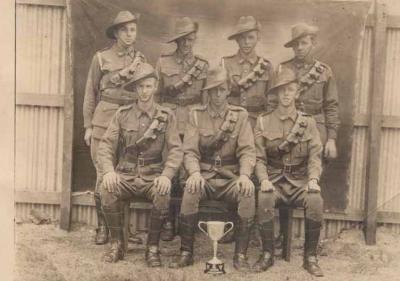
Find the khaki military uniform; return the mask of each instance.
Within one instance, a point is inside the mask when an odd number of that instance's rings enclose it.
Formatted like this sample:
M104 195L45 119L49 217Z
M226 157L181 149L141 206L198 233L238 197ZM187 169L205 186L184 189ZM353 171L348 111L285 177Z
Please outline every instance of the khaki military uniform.
M104 206L108 208L110 205L114 205L120 200L128 199L134 196L141 196L153 201L156 209L167 212L169 204L169 195L160 196L154 189L153 180L160 175L167 176L170 180L174 177L182 162L183 154L181 147L181 141L176 129L177 125L175 117L171 110L157 104L148 112L141 111L136 104L123 107L118 110L112 119L110 124L100 143L98 153L98 159L101 170L105 173L116 170L122 180L118 187L119 193L111 193L102 188L101 193ZM155 139L151 139L147 144L142 147L136 144L138 140L142 137L155 119L161 120L155 135Z
M297 108L302 111L313 116L317 122L317 127L320 134L322 143L325 144L328 139L337 139L337 133L340 122L339 117L339 111L338 96L335 78L331 69L328 65L317 60L313 60L308 63L300 63L293 59L282 63L279 67L278 71L282 68L289 68L296 73L300 86L301 93L298 101ZM272 99L276 99L276 97L268 97Z
M249 119L253 129L254 128L258 115L266 110L267 101L266 94L273 72L273 68L270 62L254 53L248 57L243 56L239 50L237 53L231 56L223 57L222 61L223 67L227 69L232 86L231 93L228 99L230 104L241 106L245 108L249 113ZM246 82L244 81L246 77L250 77Z
M86 85L83 107L84 124L84 128L93 127L91 147L91 157L98 173L98 165L96 160L96 156L99 142L106 130L113 116L119 107L134 102L136 97L133 92L126 91L121 86L128 81L130 77L123 77L119 75L119 72L130 65L137 56L145 63L145 58L142 53L132 48L122 49L115 44L109 48L99 51L94 56L90 68Z
M310 116L294 111L288 116L282 115L277 108L271 113L265 113L258 118L255 130L255 142L257 154L257 162L255 170L255 174L261 182L266 179L270 180L276 188L275 192L259 192L259 203L258 216L261 221L265 221L272 220L275 206L281 204L288 204L305 208L307 218L317 221L322 221L322 199L319 193L308 193L305 188L310 179L314 179L319 180L322 171L321 162L321 157L322 145L316 125L315 120ZM279 151L278 146L285 141L295 124L296 120L302 123L305 129L299 137L296 144L289 145L290 149L287 151Z
M187 121L189 118L189 110L193 105L205 103L205 98L202 94L201 90L205 83L208 66L208 63L205 59L195 55L183 58L175 51L174 53L162 55L159 59L156 66L156 70L159 77L159 100L163 105L172 109L177 117L179 134L183 135Z
M255 150L252 130L248 118L248 113L243 108L227 104L227 108L220 114L214 112L208 105L194 107L191 111L188 124L186 128L183 147L184 153L184 166L190 175L199 171L207 183L204 192L190 193L185 190L181 207L181 214L188 215L197 213L200 200L208 198L219 200L225 200L232 203L238 204L238 214L243 218L249 219L253 217L255 212L255 206L254 197L246 197L239 193L236 186L236 182L238 175L246 175L250 177L253 171L255 163ZM233 131L227 134L224 142L218 148L213 140L220 132L221 125L227 120L229 115L231 122Z

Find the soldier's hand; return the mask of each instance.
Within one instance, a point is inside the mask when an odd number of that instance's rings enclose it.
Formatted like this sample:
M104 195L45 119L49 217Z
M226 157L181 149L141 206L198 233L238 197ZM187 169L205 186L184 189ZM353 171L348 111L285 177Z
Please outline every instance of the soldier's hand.
M154 181L155 187L158 193L163 196L169 194L171 189L171 180L166 176L160 176L154 179Z
M261 192L274 192L275 190L275 188L273 184L267 179L266 179L262 181L261 184L260 188Z
M236 183L238 190L241 193L245 196L248 197L252 196L254 192L254 188L255 188L253 183L248 176L244 175L240 175Z
M196 193L202 191L204 188L205 183L205 179L203 178L199 172L196 172L189 176L189 177L186 182L186 189L187 189L189 193Z
M333 159L337 158L337 150L336 143L335 139L328 139L325 145L324 152L324 157L328 159Z
M85 129L84 140L87 146L90 146L91 145L91 141L93 130L91 127L89 127Z
M307 187L307 191L311 193L316 193L321 192L321 191L320 187L316 179L313 179L309 180Z
M104 175L103 178L103 183L104 187L108 190L108 192L114 193L118 191L118 186L120 183L120 179L119 175L116 172L112 171L114 172L109 172Z

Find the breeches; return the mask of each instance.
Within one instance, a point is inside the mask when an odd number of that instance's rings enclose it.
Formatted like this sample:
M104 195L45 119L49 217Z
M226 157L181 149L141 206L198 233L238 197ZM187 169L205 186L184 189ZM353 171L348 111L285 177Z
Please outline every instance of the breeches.
M163 213L167 213L168 211L170 199L170 194L164 195L160 195L157 191L153 182L154 181L146 181L139 177L124 177L121 173L120 176L121 180L120 183L117 187L117 192L110 192L101 184L101 195L103 207L110 208L118 207L121 201L129 200L135 197L139 197L151 200L153 204L155 209L159 210Z
M193 193L189 193L187 189L184 190L184 193L181 206L181 214L186 215L194 214L198 213L200 201L209 199L216 200L224 201L230 203L237 204L238 208L238 215L243 218L253 218L255 214L255 201L254 196L246 197L237 191L236 180L230 179L213 178L206 181L205 186L203 190Z
M304 187L298 187L294 186L285 180L281 180L274 184L275 188L275 192L259 192L258 197L258 218L261 223L269 221L273 219L275 207L278 207L284 205L296 207L303 207L305 210L305 217L314 221L322 222L323 218L323 200L320 193L308 193Z

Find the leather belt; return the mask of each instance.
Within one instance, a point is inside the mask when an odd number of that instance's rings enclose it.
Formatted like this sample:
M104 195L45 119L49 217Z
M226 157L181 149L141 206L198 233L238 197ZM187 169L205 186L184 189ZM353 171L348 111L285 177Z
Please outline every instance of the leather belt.
M141 167L147 166L148 165L162 163L162 159L160 156L152 158L148 158L138 157L134 155L128 154L127 153L125 159L129 162L135 164L136 164Z
M163 101L167 103L170 103L182 106L192 105L194 104L201 103L202 100L200 96L197 96L189 98L185 98L173 97L166 95L163 97Z
M220 167L228 165L234 165L238 164L238 159L234 158L225 158L225 159L218 157L214 158L201 158L201 160L200 162L208 164L210 164L216 167Z
M125 99L115 97L105 96L101 95L100 100L103 101L115 104L122 105L127 105L135 102L136 100L135 98Z
M277 169L281 169L282 171L282 172L290 174L291 173L301 168L302 166L303 168L305 164L304 162L299 164L293 165L284 165L283 163L275 162L268 160L267 162L269 166L270 166Z
M321 108L319 109L313 109L305 107L304 110L304 112L311 115L315 115L322 114L323 112Z

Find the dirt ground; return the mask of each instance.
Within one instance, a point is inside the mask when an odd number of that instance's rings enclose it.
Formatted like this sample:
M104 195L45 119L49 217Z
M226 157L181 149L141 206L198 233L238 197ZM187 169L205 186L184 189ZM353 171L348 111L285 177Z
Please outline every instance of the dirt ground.
M164 266L160 269L147 269L144 262L144 246L140 245L136 246L128 253L123 261L112 265L103 263L101 259L103 253L107 246L97 246L92 243L94 232L92 228L82 225L75 225L70 233L61 230L55 225L51 224L47 225L19 224L16 228L16 280L21 281L87 281L91 280L112 281L176 281L218 280L223 281L248 280L246 281L259 280L277 281L286 280L315 280L302 267L302 240L293 240L292 261L288 263L278 257L273 267L265 273L258 274L252 273L245 274L236 272L232 266L233 244L219 245L219 256L225 263L227 274L218 277L207 275L203 273L205 262L212 257L211 243L202 234L198 234L195 246L195 266L182 270L175 270L167 268L169 263L178 253L179 245L179 237L170 243L162 242L161 250ZM380 227L377 234L377 246L365 246L362 232L356 229L344 230L338 237L324 241L321 253L320 264L326 276L317 280L342 281L346 280L363 281L373 280L392 281L400 280L400 235L393 234ZM250 247L249 252L250 263L254 263L258 255L258 247Z

